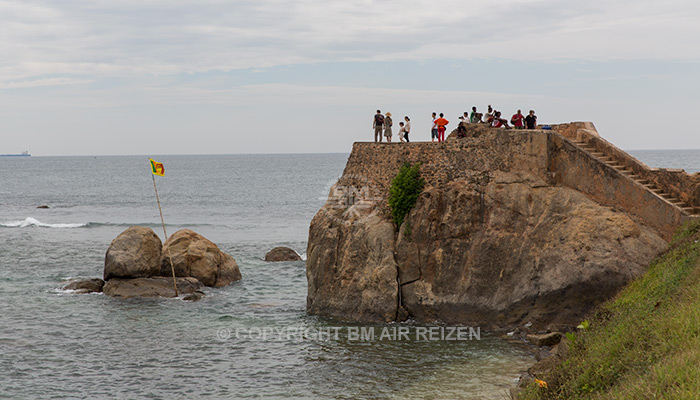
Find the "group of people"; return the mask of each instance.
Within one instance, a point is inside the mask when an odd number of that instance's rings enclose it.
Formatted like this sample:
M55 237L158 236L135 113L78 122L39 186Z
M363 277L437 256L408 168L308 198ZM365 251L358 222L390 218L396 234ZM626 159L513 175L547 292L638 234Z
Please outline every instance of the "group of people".
M393 135L392 130L393 125L392 114L388 111L385 116L381 112L381 110L377 110L373 120L374 138L375 142L382 142L382 136L385 137L387 142L390 143ZM404 116L404 122L399 122L400 129L398 135L401 142L410 142L409 135L411 128L410 118L408 116Z
M502 118L501 112L493 109L491 105L488 105L486 114L478 113L475 105L470 113L464 111L464 115L459 117L461 121L458 128L458 133L460 126L466 134L466 128L461 124L477 123L488 124L488 126L499 128L511 128L506 119ZM385 115L378 109L373 120L374 138L375 142L382 142L383 138L390 144L393 134L392 130L393 124L392 115L389 111ZM537 117L534 110L530 110L527 116L523 115L519 108L516 113L511 117L510 122L515 129L535 129L537 125ZM449 121L445 119L443 113L437 114L433 111L432 116L431 137L432 141L444 142L445 138L445 132ZM409 142L409 135L411 128L410 117L404 116L404 122L399 122L400 129L398 135L401 142Z
M487 105L487 112L484 114L477 112L477 108L474 106L471 113L464 112L464 116L460 117L460 119L467 123L484 123L490 126L500 128L511 128L506 119L502 118L501 112L493 109L491 105ZM537 125L537 117L534 110L530 110L527 116L523 115L519 108L516 113L511 117L510 122L515 129L535 129Z

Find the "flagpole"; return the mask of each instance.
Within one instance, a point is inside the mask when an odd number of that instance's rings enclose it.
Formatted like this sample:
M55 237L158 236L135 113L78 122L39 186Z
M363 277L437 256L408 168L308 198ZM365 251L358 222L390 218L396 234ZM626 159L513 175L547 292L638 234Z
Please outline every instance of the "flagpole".
M165 241L167 241L168 237L166 231L163 215L156 184L155 177L152 173L153 183L160 215L163 231L164 231ZM168 247L168 256L170 263L173 280L173 284L175 293L175 297L178 297L179 295L176 282L176 277L173 264L169 246Z

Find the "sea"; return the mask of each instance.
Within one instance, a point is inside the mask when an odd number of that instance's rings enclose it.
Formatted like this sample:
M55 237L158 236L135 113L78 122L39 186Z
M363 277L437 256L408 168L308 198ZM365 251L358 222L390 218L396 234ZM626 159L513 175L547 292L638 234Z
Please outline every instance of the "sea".
M305 259L310 220L324 203L331 186L341 176L348 154L280 154L272 155L167 155L152 157L165 165L165 177L151 175L148 156L0 157L0 395L3 399L74 399L78 398L155 399L211 398L216 399L504 399L522 371L535 361L532 347L473 326L467 335L448 334L457 327L413 323L363 325L306 314L305 261L268 263L262 257L275 246L291 246ZM82 294L61 289L72 279L102 277L105 253L113 238L132 225L151 227L162 239L164 235L153 183L157 186L167 235L185 227L202 234L236 259L244 279L224 288L205 288L206 297L195 303L176 299L119 299L97 294ZM700 150L683 151L637 151L631 153L649 165L700 171Z

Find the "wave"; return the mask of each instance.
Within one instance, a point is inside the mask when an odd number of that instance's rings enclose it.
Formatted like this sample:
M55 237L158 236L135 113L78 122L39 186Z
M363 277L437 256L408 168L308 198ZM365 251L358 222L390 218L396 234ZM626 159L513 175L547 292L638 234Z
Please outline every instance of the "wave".
M88 223L43 223L31 217L29 217L22 221L12 221L8 222L0 223L0 226L13 228L17 227L21 228L28 227L57 228L79 228L86 227L90 224Z
M38 227L45 228L60 228L64 229L77 228L90 228L106 226L126 227L137 226L142 226L149 227L153 229L162 227L160 223L155 223L151 222L145 223L121 223L99 222L75 223L44 223L32 217L29 217L24 220L12 221L4 222L0 223L0 227L13 228ZM203 223L204 224L166 224L166 226L173 227L190 227L192 228L206 226L219 226L219 225Z

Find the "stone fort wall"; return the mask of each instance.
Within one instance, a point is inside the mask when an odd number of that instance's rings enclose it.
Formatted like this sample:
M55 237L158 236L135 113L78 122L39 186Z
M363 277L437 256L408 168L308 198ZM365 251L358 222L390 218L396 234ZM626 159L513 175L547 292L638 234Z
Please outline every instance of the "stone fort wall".
M579 148L569 140L583 135L600 138L591 123L574 123L554 126L556 130L515 130L493 129L481 126L470 126L467 138L456 138L453 133L444 143L432 142L388 143L358 142L354 144L343 175L337 184L347 187L371 188L373 197L385 203L391 182L403 164L421 163L421 174L428 185L441 186L458 179L487 184L492 171L523 172L539 178L549 185L564 185L580 191L599 203L624 210L636 219L654 228L669 240L676 227L690 217L684 212ZM694 186L690 174L688 178L676 186L682 191ZM694 193L684 192L684 198L693 199Z

